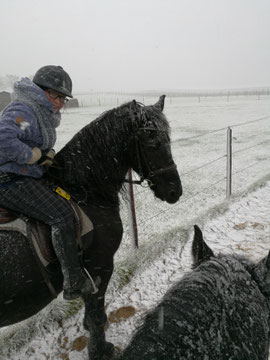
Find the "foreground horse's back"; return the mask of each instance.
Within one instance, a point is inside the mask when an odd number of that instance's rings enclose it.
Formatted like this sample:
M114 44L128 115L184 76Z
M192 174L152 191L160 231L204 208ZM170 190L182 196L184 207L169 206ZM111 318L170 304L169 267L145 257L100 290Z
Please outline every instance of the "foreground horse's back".
M0 320L0 327L9 325L25 319L36 313L49 303L53 299L44 281L29 245L28 239L19 232L15 231L0 231L0 242L1 246L0 257ZM55 287L60 289L61 279L61 272L59 268L59 272L54 274L54 281Z
M143 324L133 338L120 359L125 360L203 360L207 359L216 360L267 360L269 348L269 298L270 255L255 265L245 258L228 255L222 255L214 256L212 251L203 240L200 230L197 226L193 244L194 270L184 275L182 279L170 289L158 306L147 315ZM164 314L163 325L160 329L158 320L162 310Z

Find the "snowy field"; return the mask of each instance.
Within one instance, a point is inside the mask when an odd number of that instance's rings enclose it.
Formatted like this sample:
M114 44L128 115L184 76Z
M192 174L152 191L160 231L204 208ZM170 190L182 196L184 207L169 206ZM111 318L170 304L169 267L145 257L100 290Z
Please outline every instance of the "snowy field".
M176 205L168 205L154 198L150 190L139 187L135 189L135 196L139 241L139 250L134 250L131 246L126 203L123 199L121 211L125 232L121 247L115 258L116 268L106 297L107 311L110 316L110 325L106 332L107 339L122 349L127 345L133 331L137 327L146 311L156 304L172 284L181 278L184 272L189 271L191 263L190 254L190 244L193 233L193 224L199 224L203 229L206 240L215 252L239 252L255 260L265 256L270 248L270 140L270 98L253 96L239 97L167 98L165 102L165 112L172 128L172 152L179 171L183 186L183 195ZM51 360L55 359L74 360L87 360L86 343L87 332L81 327L83 311L74 311L81 306L80 302L65 303L60 296L44 311L27 321L0 331L0 360ZM57 151L80 129L104 111L134 98L148 105L156 102L158 98L120 96L99 98L86 96L79 97L82 108L64 110L62 124L58 132ZM226 139L228 126L232 128L233 142L233 169L232 196L230 201L226 201ZM75 315L66 319L70 313Z

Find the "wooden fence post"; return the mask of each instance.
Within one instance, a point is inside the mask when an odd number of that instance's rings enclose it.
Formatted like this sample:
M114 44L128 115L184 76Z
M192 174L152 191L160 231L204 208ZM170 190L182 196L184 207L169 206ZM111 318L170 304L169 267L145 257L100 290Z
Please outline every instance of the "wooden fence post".
M130 168L127 175L129 182L127 186L128 188L128 192L127 190L128 196L128 207L129 225L131 241L134 249L138 248L138 234L136 217L135 204L134 193L133 188L133 184L131 183L132 179L132 171Z

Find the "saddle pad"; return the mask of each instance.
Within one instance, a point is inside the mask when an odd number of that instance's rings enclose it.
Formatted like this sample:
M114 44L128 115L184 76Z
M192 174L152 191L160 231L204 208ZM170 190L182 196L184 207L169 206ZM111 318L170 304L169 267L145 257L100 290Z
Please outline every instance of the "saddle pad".
M27 227L26 223L22 219L17 217L15 220L7 222L8 223L1 223L0 221L0 230L15 231L21 232L24 236L27 236Z
M52 245L50 245L49 237L50 236L46 237L50 231L50 227L44 224L36 222L33 220L31 220L29 225L31 226L31 240L38 256L40 260L44 267L48 266L51 262L55 261L56 257ZM22 219L17 217L15 220L4 223L0 223L0 231L16 231L21 233L28 238L28 234L27 223Z
M43 266L46 268L49 264L53 263L58 260L54 251L51 239L51 231L49 226L33 219L30 219L29 224L31 231L31 241L35 249L37 255ZM91 221L81 208L77 204L73 202L71 207L73 209L76 220L77 225L76 225L78 232L76 240L79 246L83 249L83 244L81 244L81 237L87 234L93 230L93 225ZM25 237L28 237L27 224L23 219L17 217L15 220L10 221L8 216L8 221L1 223L0 219L0 230L15 231L21 232ZM9 213L11 213L5 209L1 209Z

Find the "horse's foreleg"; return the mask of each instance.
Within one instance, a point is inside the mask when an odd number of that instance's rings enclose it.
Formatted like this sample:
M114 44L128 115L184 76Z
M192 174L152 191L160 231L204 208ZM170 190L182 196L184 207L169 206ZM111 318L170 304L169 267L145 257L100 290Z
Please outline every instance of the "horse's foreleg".
M85 311L84 324L85 328L89 331L88 352L90 360L108 360L113 358L114 350L113 344L106 342L104 326L106 321L106 316L104 311L104 307L100 307L100 302L99 293L95 294L82 294L85 305Z
M89 343L88 348L90 360L103 360L112 359L114 351L114 345L106 341L104 327L107 320L104 307L104 299L108 284L110 280L113 270L113 257L120 244L123 230L121 220L119 216L118 208L110 208L106 209L102 208L88 208L90 218L94 220L95 234L93 245L84 254L87 264L88 271L94 279L100 276L101 282L98 286L99 290L97 294L85 294L83 297L85 304L85 313L84 326L89 332Z
M86 293L82 294L85 305L85 309L84 326L89 332L88 352L90 360L109 360L113 358L114 350L114 345L106 341L104 328L107 322L107 318L104 307L106 290L113 271L113 262L109 263L111 264L99 269L99 273L101 281L98 285L99 290L96 294ZM97 275L95 273L95 278Z
M87 293L86 295L89 300L85 300L87 303L85 307L85 311L84 326L86 330L89 330L88 325L87 319L88 317L88 313L95 309L95 318L97 322L100 326L105 326L107 321L107 316L105 312L105 295L113 270L113 264L107 270L101 269L99 275L95 274L95 278L100 279L95 281L97 286L99 290L97 294L93 295L89 297Z

